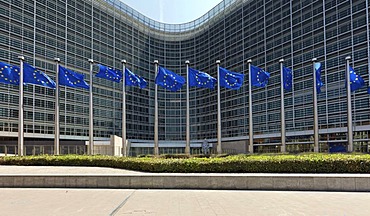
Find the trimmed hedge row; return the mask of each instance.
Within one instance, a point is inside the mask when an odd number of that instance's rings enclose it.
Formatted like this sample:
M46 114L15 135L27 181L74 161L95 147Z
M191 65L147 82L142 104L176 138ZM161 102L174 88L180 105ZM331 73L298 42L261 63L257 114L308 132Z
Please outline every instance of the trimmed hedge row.
M55 156L45 155L41 156L7 157L0 157L0 165L47 166L85 166L106 167L126 169L138 171L149 172L186 173L370 173L370 155L362 154L304 154L300 155L239 155L223 157L197 158L189 158L185 159L173 158L151 158L147 157L139 158L128 158L108 156L62 155L64 156Z

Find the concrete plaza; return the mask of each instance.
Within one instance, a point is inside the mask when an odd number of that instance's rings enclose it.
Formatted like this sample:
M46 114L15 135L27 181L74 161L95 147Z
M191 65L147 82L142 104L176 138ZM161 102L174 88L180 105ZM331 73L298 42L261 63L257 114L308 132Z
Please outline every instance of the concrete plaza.
M0 215L126 215L229 215L370 215L370 192L352 192L369 190L370 181L369 175L365 174L247 174L206 173L196 174L147 173L118 169L94 167L2 166L1 166L0 167ZM245 182L247 190L241 190L232 186L241 182ZM171 184L176 189L159 190L155 188ZM297 189L306 191L290 191L284 186L295 185ZM330 188L339 192L329 192ZM321 191L312 192L310 188ZM234 190L225 190L226 186ZM277 186L278 191L272 191ZM188 188L196 188L199 190L192 190ZM331 185L338 188L327 187Z
M164 215L173 216L180 215L185 216L210 215L282 215L287 216L292 215L353 215L360 216L370 215L370 193L334 192L295 192L273 191L231 191L199 190L143 190L121 189L18 189L0 188L0 214L9 216L16 215L90 215Z

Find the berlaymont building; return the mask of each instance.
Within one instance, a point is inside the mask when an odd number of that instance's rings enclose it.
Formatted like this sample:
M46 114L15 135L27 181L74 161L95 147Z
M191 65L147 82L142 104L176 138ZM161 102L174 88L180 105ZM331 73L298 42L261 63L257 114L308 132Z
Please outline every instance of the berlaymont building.
M155 73L154 60L158 60L160 65L186 78L186 60L190 61L190 66L217 77L216 59L221 61L221 66L235 72L248 74L247 60L251 59L253 64L271 73L268 85L263 88L252 88L253 111L254 152L279 152L281 142L280 71L279 60L284 59L284 65L293 70L293 89L285 94L286 149L290 152L313 151L313 98L312 59L316 58L322 65L321 77L324 84L318 97L319 149L323 152L328 151L331 145L347 144L347 104L345 80L345 56L351 56L351 65L368 85L370 59L369 0L225 0L198 19L184 24L171 24L161 23L144 16L118 0L0 0L0 61L19 66L18 55L24 56L26 62L44 72L54 80L56 75L55 57L60 58L62 65L85 75L85 79L89 84L89 58L96 63L119 69L122 67L121 60L127 60L127 68L149 81L146 89L126 87L127 137L131 144L131 154L145 154L153 152L154 133ZM54 127L55 90L33 85L24 85L24 119L25 145L38 152L53 145ZM62 152L83 152L89 137L89 90L61 87L60 94L60 128ZM239 90L221 89L222 144L224 152L246 153L249 148L248 78ZM184 152L186 136L186 86L176 93L158 87L159 131L159 152L179 153ZM115 136L122 136L122 84L93 77L94 140L104 142ZM196 150L205 137L213 147L217 140L217 90L190 88L190 130L191 148ZM19 86L0 84L0 148L17 146ZM368 152L370 143L370 96L365 89L352 93L354 151ZM94 65L94 74L99 70Z

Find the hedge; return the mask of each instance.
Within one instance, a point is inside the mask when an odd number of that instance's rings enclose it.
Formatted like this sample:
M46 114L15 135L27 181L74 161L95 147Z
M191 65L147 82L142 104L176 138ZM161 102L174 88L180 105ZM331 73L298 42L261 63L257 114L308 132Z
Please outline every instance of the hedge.
M370 155L364 154L304 154L300 155L238 155L222 157L217 157L201 158L197 157L187 158L172 158L168 155L163 158L158 158L144 157L140 158L104 156L66 155L58 156L42 155L44 156L30 156L16 157L12 156L4 157L0 157L0 165L44 166L84 166L105 167L118 168L138 171L149 172L186 173L370 173Z

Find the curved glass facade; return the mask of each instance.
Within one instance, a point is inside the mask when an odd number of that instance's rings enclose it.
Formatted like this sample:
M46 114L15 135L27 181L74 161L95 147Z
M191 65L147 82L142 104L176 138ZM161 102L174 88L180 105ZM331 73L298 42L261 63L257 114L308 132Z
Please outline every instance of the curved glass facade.
M0 61L18 65L17 55L25 55L26 61L54 78L55 70L54 57L60 58L62 65L84 74L88 82L89 63L87 59L92 58L95 62L121 69L121 60L126 59L130 70L146 78L149 86L145 90L127 86L127 139L153 141L154 135L154 60L159 60L159 64L185 77L186 73L185 61L190 60L190 66L217 77L215 60L221 60L221 66L230 70L248 74L247 60L252 59L254 63L272 74L267 88L253 88L253 115L256 151L268 151L280 142L280 82L279 59L284 58L286 66L294 70L293 90L285 95L285 110L288 151L294 151L293 144L309 144L313 142L312 72L311 59L315 57L323 64L322 78L325 85L318 97L320 140L323 144L346 140L346 98L344 81L346 56L353 56L351 64L367 83L369 79L369 15L368 0L330 0L318 1L304 0L300 1L278 0L225 0L196 21L183 24L163 24L146 17L119 1L113 0L70 0L66 1L52 0L35 0L12 1L0 0ZM113 135L121 136L122 102L122 88L119 84L94 77L94 136L100 140ZM53 138L54 128L54 90L27 84L25 88L25 126L26 138ZM236 91L221 89L222 133L224 141L246 141L248 137L248 84L246 79L243 87ZM88 140L88 91L61 87L61 138L67 140ZM186 116L186 87L178 92L170 92L158 87L159 113L159 140L185 140ZM217 138L217 90L191 88L190 97L191 140L212 139ZM0 138L17 137L18 113L18 86L0 84ZM353 116L356 150L367 151L370 138L370 98L365 89L353 93Z

